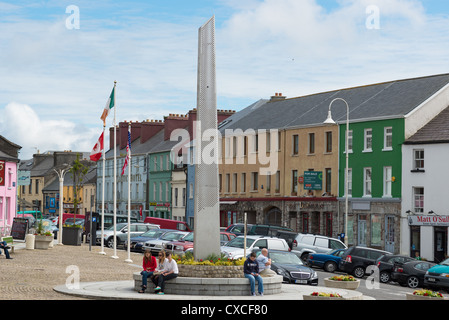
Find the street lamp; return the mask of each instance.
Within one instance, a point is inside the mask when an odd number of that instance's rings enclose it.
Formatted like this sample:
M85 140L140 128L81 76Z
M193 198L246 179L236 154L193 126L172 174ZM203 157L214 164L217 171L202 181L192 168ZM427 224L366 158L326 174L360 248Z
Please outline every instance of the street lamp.
M337 123L332 119L331 108L333 103L338 100L343 101L346 105L347 109L346 130L345 136L346 156L345 179L345 231L344 244L348 245L348 203L349 202L348 198L349 180L348 182L349 160L349 131L349 108L348 104L345 99L339 98L335 98L337 99L332 100L329 106L328 117L323 123L329 125L334 125Z
M66 168L57 170L53 169L57 174L59 178L59 228L57 237L58 241L58 245L62 245L62 237L63 209L63 183L65 174L66 174L71 167L66 164L63 164L67 167Z

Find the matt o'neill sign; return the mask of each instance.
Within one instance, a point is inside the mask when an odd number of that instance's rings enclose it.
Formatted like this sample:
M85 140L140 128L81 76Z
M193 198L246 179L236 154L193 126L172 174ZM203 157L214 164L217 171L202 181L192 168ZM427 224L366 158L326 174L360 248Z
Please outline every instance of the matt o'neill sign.
M410 215L412 216L408 216L408 224L412 226L439 226L448 227L449 225L449 216L437 216L417 215Z

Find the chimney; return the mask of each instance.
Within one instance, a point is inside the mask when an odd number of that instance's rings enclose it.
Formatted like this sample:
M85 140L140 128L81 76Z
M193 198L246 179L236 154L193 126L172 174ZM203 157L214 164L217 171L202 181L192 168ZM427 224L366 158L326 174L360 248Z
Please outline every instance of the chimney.
M109 130L110 149L113 149L114 147L114 127L110 127ZM119 127L117 124L116 129L117 146L118 145L120 145L120 136Z
M117 141L118 141L119 149L122 149L126 147L128 138L128 122L125 120L124 122L120 122L119 125L119 129L117 133ZM118 138L119 137L120 135L120 138Z
M230 116L234 114L235 112L235 110L217 110L217 124L219 124Z
M162 120L147 120L141 123L141 130L140 143L144 143L147 141L164 128L164 122L162 122Z
M164 116L165 128L164 136L164 140L169 140L170 138L171 133L176 129L182 129L187 127L189 123L189 120L188 115L170 114L168 115L170 116Z
M281 94L283 93L275 93L275 96L271 96L270 102L281 101L286 99L286 97Z

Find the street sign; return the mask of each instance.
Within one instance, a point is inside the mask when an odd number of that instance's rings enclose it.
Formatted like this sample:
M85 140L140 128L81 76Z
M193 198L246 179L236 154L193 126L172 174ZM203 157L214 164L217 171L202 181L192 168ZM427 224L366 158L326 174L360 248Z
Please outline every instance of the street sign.
M307 190L322 190L322 172L320 171L305 171L304 174L304 189Z

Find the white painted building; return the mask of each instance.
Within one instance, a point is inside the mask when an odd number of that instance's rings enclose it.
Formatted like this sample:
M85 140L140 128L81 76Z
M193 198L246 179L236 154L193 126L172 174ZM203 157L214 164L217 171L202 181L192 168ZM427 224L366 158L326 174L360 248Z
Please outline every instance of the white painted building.
M405 141L402 147L403 162L402 173L401 247L401 254L415 256L416 252L422 257L432 261L440 261L448 256L449 199L448 183L449 179L449 168L448 164L449 154L449 106L415 134Z

